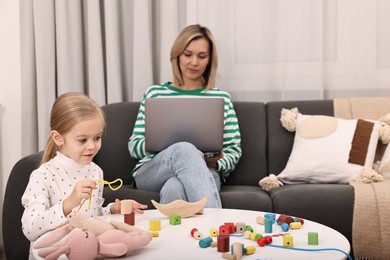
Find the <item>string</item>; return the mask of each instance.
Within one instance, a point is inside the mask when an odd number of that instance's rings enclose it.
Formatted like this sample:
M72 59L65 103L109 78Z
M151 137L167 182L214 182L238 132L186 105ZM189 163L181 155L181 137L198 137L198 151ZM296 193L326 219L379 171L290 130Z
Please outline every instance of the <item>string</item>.
M96 180L96 184L107 184L111 190L115 191L122 187L123 183L123 180L119 178L116 179L116 180L109 182L105 180ZM84 204L86 200L89 200L88 205L88 210L90 209L91 201L92 200L90 196L89 198L84 198L84 199L81 203L77 211L78 213ZM117 183L115 182L120 182L118 186L114 188L113 189L112 184Z
M122 179L118 178L116 180L109 182L105 180L99 180L98 179L97 184L107 184L110 188L111 190L115 191L119 189L123 184L123 183ZM121 183L115 188L114 188L110 185L113 184L117 182L119 181Z
M349 254L342 250L337 248L321 248L315 249L297 248L293 247L293 248L285 246L276 245L268 244L267 246L278 248L288 249L292 250L303 251L311 252L322 251L337 251L343 253L348 259L352 260L352 258Z

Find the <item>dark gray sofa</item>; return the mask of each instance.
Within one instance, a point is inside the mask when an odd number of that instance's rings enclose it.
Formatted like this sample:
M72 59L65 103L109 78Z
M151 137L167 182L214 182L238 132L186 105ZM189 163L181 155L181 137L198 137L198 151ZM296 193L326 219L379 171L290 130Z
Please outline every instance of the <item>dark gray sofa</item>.
M293 145L294 133L287 132L280 124L280 112L282 108L298 107L300 112L307 114L314 114L333 115L333 100L314 100L312 101L292 101L272 102L265 104L261 102L234 102L235 107L239 120L242 138L242 146L243 154L238 166L223 185L220 193L223 207L281 213L297 216L322 223L335 229L345 235L351 242L352 217L354 196L352 187L348 185L332 184L312 184L286 185L275 189L268 193L262 190L258 184L259 180L271 173L277 174L281 172L287 163ZM131 133L140 104L136 102L123 102L107 105L103 107L106 114L107 125L103 140L103 147L95 158L95 162L103 169L106 180L113 180L121 177L125 185L117 191L112 191L106 187L104 192L105 204L117 199L132 198L153 208L150 199L159 200L159 194L133 188L131 171L135 165L135 161L131 159L127 147L127 141ZM3 236L5 251L7 259L27 259L29 243L22 233L20 221L23 211L20 201L32 170L38 166L42 153L37 153L23 158L15 165L10 175L6 189L3 208Z

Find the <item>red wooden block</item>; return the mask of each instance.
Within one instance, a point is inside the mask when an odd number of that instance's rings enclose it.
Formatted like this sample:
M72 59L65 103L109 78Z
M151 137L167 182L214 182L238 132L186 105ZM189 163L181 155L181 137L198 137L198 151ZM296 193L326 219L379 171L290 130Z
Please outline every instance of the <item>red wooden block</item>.
M124 221L126 224L134 226L135 224L135 213L133 212L129 214L124 214Z

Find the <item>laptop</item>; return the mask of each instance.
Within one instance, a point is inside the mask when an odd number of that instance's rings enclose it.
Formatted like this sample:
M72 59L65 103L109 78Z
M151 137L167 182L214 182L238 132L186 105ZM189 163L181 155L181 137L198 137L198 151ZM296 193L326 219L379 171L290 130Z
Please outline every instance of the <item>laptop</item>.
M224 110L224 98L178 97L161 97L159 98L149 98L145 100L145 148L147 152L157 153L178 142L190 142L199 150L205 153L216 153L222 150L223 144Z

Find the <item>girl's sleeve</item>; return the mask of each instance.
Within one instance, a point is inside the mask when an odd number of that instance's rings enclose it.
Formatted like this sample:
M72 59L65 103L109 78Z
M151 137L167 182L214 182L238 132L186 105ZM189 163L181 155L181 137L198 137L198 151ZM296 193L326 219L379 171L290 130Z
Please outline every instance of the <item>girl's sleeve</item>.
M22 218L22 227L24 235L31 241L34 241L47 232L54 229L63 224L67 221L67 218L63 212L62 200L56 204L50 207L50 203L49 198L51 197L50 190L47 186L42 172L38 169L31 174L30 179L22 198L22 204L25 209Z
M218 160L218 171L226 178L235 168L240 158L242 153L241 146L241 138L238 120L237 116L232 103L231 99L228 99L227 105L227 109L225 109L224 131L223 142L223 149L224 157Z

